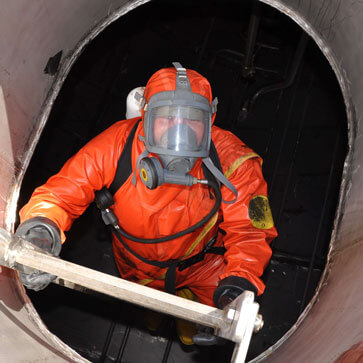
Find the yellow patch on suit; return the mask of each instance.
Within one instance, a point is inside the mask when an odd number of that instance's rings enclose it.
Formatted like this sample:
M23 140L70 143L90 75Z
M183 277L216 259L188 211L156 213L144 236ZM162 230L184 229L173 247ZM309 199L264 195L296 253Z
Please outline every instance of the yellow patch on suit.
M256 195L250 200L248 210L250 219L253 226L260 229L271 229L274 225L273 219L267 196L260 195Z

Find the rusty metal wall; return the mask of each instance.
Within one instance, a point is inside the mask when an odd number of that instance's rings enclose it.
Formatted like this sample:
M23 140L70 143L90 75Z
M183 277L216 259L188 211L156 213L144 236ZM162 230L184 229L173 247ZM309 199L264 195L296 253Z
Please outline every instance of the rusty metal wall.
M362 75L363 67L363 50L361 17L363 12L363 3L351 0L262 0L292 18L314 39L331 64L341 87L347 110L349 135L349 151L346 161L328 264L318 292L297 323L278 343L253 361L296 362L317 361L332 362L343 352L363 339L363 326L357 323L362 317L362 276L363 232L360 227L363 214L363 195L361 189L363 174L360 165L362 161L361 121L363 110ZM0 224L11 230L13 226L19 189L23 175L56 96L71 66L86 44L108 24L125 13L147 1L130 1L64 0L60 2L15 0L11 1L0 0L0 135L2 141L0 145ZM52 361L84 361L79 356L45 328L14 274L3 267L0 276L2 288L0 292L0 333L1 337L0 360L7 361L35 360L48 359ZM43 72L48 59L56 54L59 50L63 50L60 72L54 77Z

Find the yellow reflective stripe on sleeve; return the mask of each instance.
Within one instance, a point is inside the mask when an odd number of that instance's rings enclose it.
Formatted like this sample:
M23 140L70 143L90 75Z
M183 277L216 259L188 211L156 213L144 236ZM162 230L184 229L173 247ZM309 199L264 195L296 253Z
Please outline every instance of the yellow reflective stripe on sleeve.
M248 153L235 160L232 164L227 170L224 174L227 179L232 175L234 171L246 161L249 159L257 157L259 157L259 155L253 152L249 152L251 153Z

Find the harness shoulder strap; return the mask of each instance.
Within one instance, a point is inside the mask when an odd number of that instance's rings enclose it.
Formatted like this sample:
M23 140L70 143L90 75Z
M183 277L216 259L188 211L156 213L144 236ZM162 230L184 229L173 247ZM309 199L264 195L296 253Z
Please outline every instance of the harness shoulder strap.
M209 156L215 166L222 172L223 172L218 154L214 144L213 141L211 141L210 150ZM205 165L206 164L202 163L202 167L204 175L207 180L211 180L213 181L216 179Z
M132 153L132 145L136 131L136 130L141 120L140 118L135 124L131 130L128 136L117 165L115 176L109 188L112 195L114 195L118 190L125 182L128 178L132 171L131 155Z
M210 156L211 159L217 168L221 171L222 171L222 167L220 161L216 148L213 142L214 141L211 141Z

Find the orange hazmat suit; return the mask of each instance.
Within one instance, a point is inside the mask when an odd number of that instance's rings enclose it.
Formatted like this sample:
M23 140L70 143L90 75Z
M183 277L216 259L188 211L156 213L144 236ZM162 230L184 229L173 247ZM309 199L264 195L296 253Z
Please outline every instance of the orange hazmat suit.
M235 276L245 278L256 287L259 295L266 288L260 278L271 256L270 243L277 234L268 204L266 183L263 177L260 158L233 134L213 125L211 137L216 148L224 174L238 191L237 200L231 204L222 203L217 213L202 227L191 233L167 242L146 245L123 239L133 250L143 257L151 260L166 261L172 259L186 259L202 251L207 243L213 236L217 236L216 246L223 246L227 249L224 255L207 254L203 260L183 270L176 273L176 289L188 287L197 297L200 302L213 306L213 293L221 280L229 276ZM74 220L79 217L94 200L96 191L111 185L115 175L118 161L130 131L139 118L117 122L88 143L64 165L59 172L35 190L30 200L20 211L21 222L33 217L42 216L49 218L57 224L65 241L64 231L69 230ZM115 203L112 207L121 227L130 234L142 238L157 238L170 235L194 225L213 208L215 201L214 195L208 186L199 184L188 186L164 184L151 191L143 184L137 170L136 175L136 185L132 185L132 173L114 196ZM160 290L164 289L165 270L145 263L126 250L114 236L113 249L116 263L122 277ZM175 69L167 68L156 72L146 85L144 97L146 103L156 93L175 89ZM192 91L205 97L212 103L211 88L208 81L195 71L187 70ZM133 140L131 158L134 172L138 156L145 150L143 121L138 126ZM202 162L199 157L189 174L203 180ZM232 191L222 185L221 190L223 199L227 201L235 199Z

